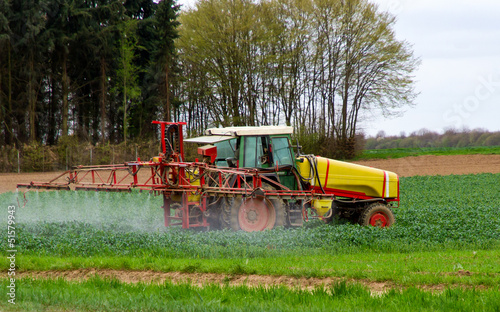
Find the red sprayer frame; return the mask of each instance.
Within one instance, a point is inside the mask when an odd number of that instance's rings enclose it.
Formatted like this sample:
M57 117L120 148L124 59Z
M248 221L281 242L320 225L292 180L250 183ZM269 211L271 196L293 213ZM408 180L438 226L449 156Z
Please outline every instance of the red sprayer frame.
M279 170L278 166L267 170L246 168L218 168L204 162L185 162L183 144L183 126L187 124L183 122L174 122L152 121L161 126L161 141L162 153L148 161L138 160L121 164L97 166L78 166L61 174L49 182L32 182L28 184L18 184L18 187L39 189L76 190L90 190L112 192L129 192L133 189L152 192L156 195L163 195L163 203L165 226L180 225L184 228L209 226L206 216L208 197L249 197L264 196L270 199L293 199L301 202L303 207L315 199L334 199L339 195L332 192L321 192L314 189L308 190L292 190L266 176ZM262 188L263 182L270 182L277 190L266 190ZM201 214L194 218L190 217L190 212L195 210ZM302 212L306 220L308 217L308 211L304 207ZM210 158L214 158L213 151L205 151ZM299 176L295 177L300 186ZM176 212L173 216L172 209Z

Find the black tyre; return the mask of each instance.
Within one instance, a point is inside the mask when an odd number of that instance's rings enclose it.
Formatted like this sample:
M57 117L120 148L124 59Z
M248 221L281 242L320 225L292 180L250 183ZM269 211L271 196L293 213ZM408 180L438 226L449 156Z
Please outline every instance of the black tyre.
M382 203L375 203L366 207L362 212L360 216L359 223L363 226L367 226L372 225L370 226L387 227L392 226L395 222L395 218L393 213L391 209L386 205Z
M286 214L287 216L286 209L286 203L281 199L271 199L270 201L274 207L275 211L275 222L273 228L285 226L287 222L286 221L287 219ZM269 191L276 190L276 187L264 182L262 186L264 189Z
M276 200L271 200L275 209L276 219L275 223L273 228L284 226L286 225L286 206L283 200L278 199Z

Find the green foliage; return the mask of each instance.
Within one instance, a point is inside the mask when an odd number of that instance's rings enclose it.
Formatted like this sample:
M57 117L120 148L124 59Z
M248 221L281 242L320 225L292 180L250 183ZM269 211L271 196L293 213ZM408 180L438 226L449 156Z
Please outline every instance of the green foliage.
M45 158L44 160L43 149L41 145L34 142L29 145L25 145L23 148L23 158L26 158L28 161L23 162L22 171L42 171L44 165Z
M481 175L419 177L401 178L402 199L400 208L395 209L396 223L392 228L384 229L347 224L326 225L322 224L295 229L279 229L254 233L223 231L200 232L175 228L162 228L161 198L143 193L121 194L74 192L54 192L28 193L26 207L19 209L17 218L18 222L19 248L27 254L73 256L121 255L128 256L148 254L155 257L174 258L240 258L273 257L284 255L352 252L358 250L374 250L386 252L408 252L468 248L489 249L499 247L500 219L497 208L500 204L500 190L490 187L497 184L500 174L479 174ZM1 202L16 202L14 193L0 195ZM5 251L5 239L0 244Z
M307 154L321 155L321 156L329 158L342 160L347 159L353 159L360 154L363 159L364 157L363 150L364 140L364 136L360 135L357 135L353 138L349 139L349 148L344 147L340 149L338 140L333 137L318 133L310 133L304 128L301 129L304 131L299 131L300 134L294 137L291 144L296 146L295 138L297 138L300 146L302 147L302 153Z
M81 154L80 143L76 135L70 136L64 136L60 138L58 143L56 147L56 151L58 159L58 161L62 166L67 164L70 166L75 164L71 160L71 154L75 154L74 152L78 149ZM32 170L35 171L37 170Z
M127 113L131 106L138 105L137 101L141 95L141 90L138 81L138 76L140 69L134 64L135 54L143 47L138 46L138 40L137 29L138 21L134 19L130 19L121 22L117 27L119 32L118 49L119 50L118 65L116 71L117 82L110 92L120 96L117 96L123 100L119 110L123 113L123 123L122 127L124 136L122 141L126 142L128 134L128 120L131 116Z

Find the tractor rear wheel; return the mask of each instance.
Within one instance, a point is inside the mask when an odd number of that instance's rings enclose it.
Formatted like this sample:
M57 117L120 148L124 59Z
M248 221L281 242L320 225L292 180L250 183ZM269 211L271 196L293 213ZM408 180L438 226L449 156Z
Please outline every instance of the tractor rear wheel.
M230 218L230 226L234 231L241 230L249 232L256 231L260 231L277 227L284 226L286 221L286 206L282 199L269 199L263 196L257 196L255 197L251 197L239 199L235 199L231 207ZM275 188L267 183L262 183L262 187L266 190L274 190Z
M395 221L394 215L391 209L387 205L380 203L374 203L365 208L362 212L359 221L360 225L367 226L388 227L393 225Z
M260 231L273 228L276 222L276 213L274 205L267 199L263 197L258 197L256 198L249 198L243 199L240 206L233 205L231 215L231 228L234 230L241 230L249 232Z

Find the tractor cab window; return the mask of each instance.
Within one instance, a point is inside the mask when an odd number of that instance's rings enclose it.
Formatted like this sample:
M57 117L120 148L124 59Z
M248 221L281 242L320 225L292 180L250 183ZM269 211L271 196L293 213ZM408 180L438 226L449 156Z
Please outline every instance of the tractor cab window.
M217 167L229 167L236 166L236 162L238 158L238 152L239 150L237 145L237 138L232 139L215 143L215 145L217 148L217 155L215 163Z
M272 159L272 155L268 136L244 136L244 156L243 167L250 168L266 168L272 166L273 162Z
M272 151L274 162L273 164L277 164L278 166L289 165L293 165L293 160L291 151L289 141L287 137L272 137Z

